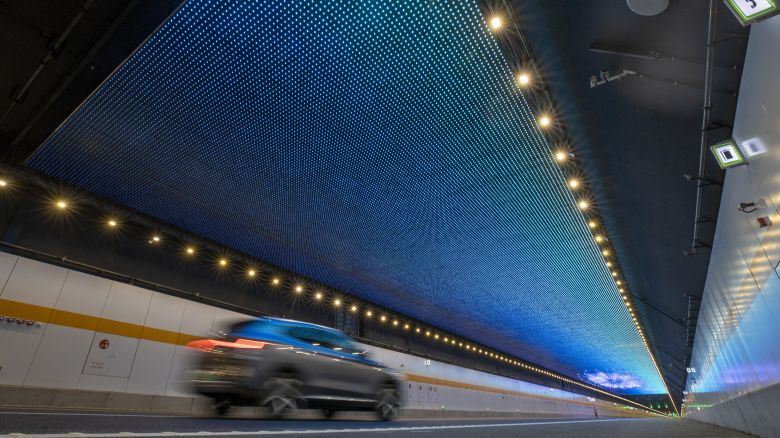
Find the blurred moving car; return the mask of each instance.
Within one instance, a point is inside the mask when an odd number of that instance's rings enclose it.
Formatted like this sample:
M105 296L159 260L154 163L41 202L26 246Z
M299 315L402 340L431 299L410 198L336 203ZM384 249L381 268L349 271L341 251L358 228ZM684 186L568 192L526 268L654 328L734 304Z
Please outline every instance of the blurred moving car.
M337 411L375 410L380 419L389 420L398 414L400 403L399 390L401 386L396 373L367 357L366 352L340 331L319 325L277 318L264 317L231 325L224 336L193 341L186 345L199 351L195 369L189 372L189 382L196 392L213 399L215 412L223 416L231 406L264 406L276 417L294 413L298 408L321 409L328 419Z

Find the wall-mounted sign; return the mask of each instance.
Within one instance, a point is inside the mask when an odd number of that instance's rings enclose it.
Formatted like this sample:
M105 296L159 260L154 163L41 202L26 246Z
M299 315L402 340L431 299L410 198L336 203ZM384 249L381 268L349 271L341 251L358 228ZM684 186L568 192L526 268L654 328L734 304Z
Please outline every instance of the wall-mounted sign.
M728 140L711 146L710 148L718 163L721 168L724 169L740 165L745 164L745 160L742 154L736 144L733 140Z
M749 158L766 153L768 149L760 137L752 137L754 138L747 139L740 142L740 148L744 155Z
M727 5L743 26L747 26L755 22L769 17L779 12L778 9L777 0L724 0Z

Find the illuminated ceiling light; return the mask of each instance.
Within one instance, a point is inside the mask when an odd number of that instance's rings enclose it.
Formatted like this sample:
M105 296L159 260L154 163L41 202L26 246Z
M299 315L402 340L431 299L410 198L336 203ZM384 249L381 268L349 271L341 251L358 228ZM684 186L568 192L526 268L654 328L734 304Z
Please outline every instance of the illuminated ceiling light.
M618 285L622 284L622 281L621 280L617 280L616 283Z
M118 223L117 221L113 219L109 219L107 222L108 227L113 228L117 227Z
M490 21L490 26L493 30L497 30L501 28L503 25L503 21L501 17L499 16L493 16Z
M562 151L557 151L554 156L556 161L560 163L565 162L568 156L568 155L566 152Z
M420 333L421 331L421 330L418 326L415 330L416 333Z
M431 334L431 332L430 331L426 331L425 334L426 336L430 336Z
M317 292L314 297L317 300L321 300L323 298L323 294L321 292Z
M224 258L220 258L218 262L220 266L224 267L227 266L228 263L226 259Z
M369 311L366 312L366 317L370 317L368 318L372 317L373 313L370 309Z
M254 269L250 269L247 271L247 275L250 277L255 277L256 275L256 271Z
M448 337L444 337L444 342L449 342L449 341Z
M161 240L160 236L158 235L153 235L149 242L152 243L159 243Z
M612 262L608 261L606 263L607 268L608 267L612 267Z
M524 87L528 86L530 83L530 78L529 74L525 72L522 72L517 75L517 80L518 84Z
M398 325L398 321L396 320L395 320L392 322L393 326L397 326Z
M350 307L350 311L354 313L357 312L358 308L356 305L353 305Z
M605 256L609 256L610 254L609 250L605 249L603 250L602 251L602 255Z
M387 320L386 316L384 315L383 314L380 318L381 321L384 322Z
M613 277L617 277L617 275L618 275L616 271L612 271L611 274Z
M581 200L578 202L578 206L580 210L585 210L589 207L589 203L585 200Z
M409 324L404 324L403 328L405 329L403 330L409 330L410 327Z
M602 243L604 241L604 237L601 235L596 235L595 237L595 241L598 243Z
M189 255L194 255L195 251L194 247L189 246L187 247L186 248L186 253Z
M61 210L65 210L68 206L67 202L63 200L58 200L55 205L56 205L57 208Z
M297 285L294 290L295 290L296 293L301 293L303 291L303 287L301 285Z
M0 187L6 187L8 183L7 182L5 179L0 179Z
M438 335L440 334L436 334L435 333L434 338L438 340L440 336Z
M545 128L549 127L552 123L552 119L547 115L542 115L538 120L538 125L541 127Z
M576 179L571 179L568 181L568 185L571 189L575 189L579 187L579 181Z
M594 220L592 220L588 222L588 227L592 229L596 228L597 224Z
M277 285L280 283L280 282L279 278L273 278L272 280L272 284Z

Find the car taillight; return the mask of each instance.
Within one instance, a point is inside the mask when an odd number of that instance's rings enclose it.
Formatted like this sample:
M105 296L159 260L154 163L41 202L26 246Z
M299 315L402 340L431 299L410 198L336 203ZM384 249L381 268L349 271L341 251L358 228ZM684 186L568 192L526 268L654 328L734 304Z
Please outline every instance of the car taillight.
M216 347L220 347L220 349L262 349L273 344L269 342L244 339L239 338L232 341L209 339L203 339L192 341L186 344L187 347L203 351L213 351Z

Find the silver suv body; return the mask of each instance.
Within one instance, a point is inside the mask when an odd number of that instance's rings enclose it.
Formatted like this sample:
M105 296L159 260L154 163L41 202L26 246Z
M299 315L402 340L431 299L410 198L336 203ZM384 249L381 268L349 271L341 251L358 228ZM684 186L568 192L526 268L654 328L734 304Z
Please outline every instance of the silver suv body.
M332 328L290 320L266 317L233 325L224 336L190 342L188 346L199 351L196 369L189 371L190 383L196 392L213 399L216 413L223 414L233 405L266 406L275 417L291 413L299 408L322 409L328 418L336 411L349 410L375 410L381 419L389 419L397 415L400 404L400 382L395 372L368 358L365 352L345 334Z

